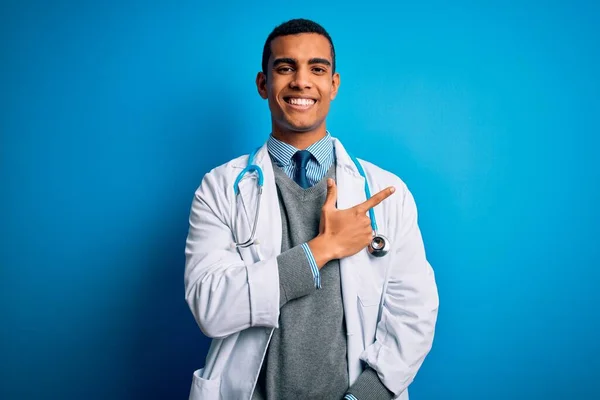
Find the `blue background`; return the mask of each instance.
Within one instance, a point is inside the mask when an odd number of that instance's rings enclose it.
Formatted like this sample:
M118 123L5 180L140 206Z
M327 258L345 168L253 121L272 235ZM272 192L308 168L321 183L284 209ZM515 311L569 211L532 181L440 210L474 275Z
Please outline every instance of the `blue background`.
M600 347L598 339L600 199L599 127L600 9L597 2L546 2L545 6L515 2L422 2L418 5L368 2L357 6L345 2L226 4L126 0L102 2L3 1L0 10L0 209L1 399L82 399L187 398L193 370L202 366L209 341L200 333L185 302L183 286L184 248L189 208L196 187L207 170L264 142L271 128L267 105L253 86L265 38L274 26L294 16L313 18L329 30L335 42L342 84L327 127L358 155L402 176L416 197L427 253L437 273L441 305L435 345L411 388L412 399L592 399L598 393Z

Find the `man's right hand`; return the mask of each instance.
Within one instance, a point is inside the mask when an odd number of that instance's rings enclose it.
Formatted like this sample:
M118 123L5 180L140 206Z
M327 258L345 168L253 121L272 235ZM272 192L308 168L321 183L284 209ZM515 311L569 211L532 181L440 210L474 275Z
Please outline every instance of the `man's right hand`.
M395 187L389 187L372 196L364 202L346 210L340 210L336 208L337 194L337 187L333 179L328 179L327 186L327 197L322 208L319 231L319 235L307 243L320 270L331 259L339 259L353 255L369 245L373 236L373 232L368 212L372 208L394 193Z

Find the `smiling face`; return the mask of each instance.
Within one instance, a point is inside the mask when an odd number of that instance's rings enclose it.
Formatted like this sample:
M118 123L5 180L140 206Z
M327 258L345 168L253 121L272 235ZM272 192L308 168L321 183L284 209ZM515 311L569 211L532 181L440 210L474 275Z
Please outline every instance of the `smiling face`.
M326 135L325 120L329 111L330 103L336 96L340 81L338 72L333 74L331 49L330 44L326 37L315 33L303 33L299 34L275 37L271 43L271 55L268 62L267 76L259 71L256 82L260 96L268 101L271 114L273 136L293 145L298 148L304 148Z

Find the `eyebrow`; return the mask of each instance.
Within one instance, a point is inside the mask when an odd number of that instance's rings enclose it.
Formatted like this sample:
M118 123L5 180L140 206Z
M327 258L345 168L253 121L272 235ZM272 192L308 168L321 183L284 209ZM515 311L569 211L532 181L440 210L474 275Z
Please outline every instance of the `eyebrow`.
M313 58L309 60L308 64L323 64L329 66L331 66L331 62L329 60L321 58Z
M292 58L287 58L283 57L285 58L278 58L274 60L273 64L273 68L281 64L286 64L297 65L297 60ZM316 64L322 64L324 65L331 66L331 62L329 60L322 58L311 58L308 62L309 65Z

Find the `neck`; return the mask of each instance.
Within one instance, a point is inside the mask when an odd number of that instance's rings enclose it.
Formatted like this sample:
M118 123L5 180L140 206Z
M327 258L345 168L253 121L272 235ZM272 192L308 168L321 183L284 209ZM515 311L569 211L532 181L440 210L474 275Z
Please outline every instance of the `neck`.
M307 148L311 145L324 138L327 133L324 125L313 131L303 132L285 131L273 128L272 136L283 142L291 145L300 150L303 150Z

